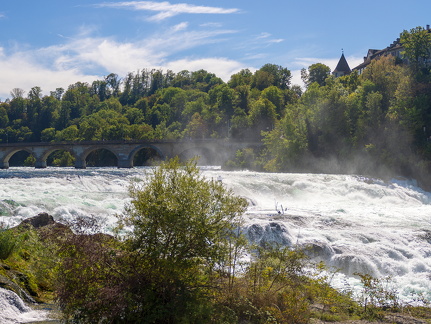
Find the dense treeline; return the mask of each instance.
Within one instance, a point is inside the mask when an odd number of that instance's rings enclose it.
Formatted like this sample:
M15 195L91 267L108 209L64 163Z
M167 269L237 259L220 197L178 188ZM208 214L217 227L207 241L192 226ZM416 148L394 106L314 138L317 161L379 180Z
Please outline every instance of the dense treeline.
M66 90L60 88L43 97L40 87L33 87L25 98L22 89L13 89L10 100L0 104L0 138L1 142L106 140L123 139L181 139L226 138L254 140L263 140L266 148L259 152L248 150L239 153L229 166L251 167L275 171L300 171L381 173L386 172L421 178L427 173L431 155L431 79L429 66L431 35L427 30L418 27L400 34L407 61L385 56L373 61L360 76L356 72L338 79L331 76L329 67L320 63L314 64L302 73L306 89L291 84L291 73L288 69L272 64L266 64L254 73L245 69L231 76L229 82L224 82L214 74L203 70L193 72L183 71L176 73L159 70L144 70L129 74L122 79L114 73L92 83L75 83Z
M69 141L93 140L138 139L222 138L228 137L239 138L260 138L260 132L255 130L269 130L283 113L285 105L298 99L299 93L290 88L291 73L288 69L272 64L267 64L254 73L244 70L232 76L227 84L214 74L201 70L195 72L183 71L176 74L171 71L164 72L160 70L144 70L128 74L122 81L115 73L89 84L79 82L72 85L66 90L59 88L48 96L42 96L42 90L38 87L32 88L25 99L23 89L14 89L11 93L12 100L0 104L0 138L2 142Z

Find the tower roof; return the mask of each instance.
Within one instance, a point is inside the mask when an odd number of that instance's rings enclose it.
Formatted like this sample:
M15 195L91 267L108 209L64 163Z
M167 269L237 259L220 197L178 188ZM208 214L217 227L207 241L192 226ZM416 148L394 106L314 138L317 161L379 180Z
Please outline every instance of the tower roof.
M351 70L348 64L346 59L345 58L344 53L342 53L341 57L336 67L333 72L335 74L336 72L346 74L350 74L351 72Z

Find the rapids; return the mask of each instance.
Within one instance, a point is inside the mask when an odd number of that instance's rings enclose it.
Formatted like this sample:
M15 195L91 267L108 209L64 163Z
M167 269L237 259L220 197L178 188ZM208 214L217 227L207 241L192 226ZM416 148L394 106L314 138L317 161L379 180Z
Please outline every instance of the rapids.
M335 271L333 285L339 287L348 285L354 289L359 288L359 281L354 273L367 273L380 278L390 275L403 301L410 301L412 293L420 293L431 301L431 193L422 190L414 182L402 179L383 180L350 175L269 173L245 171L231 172L209 167L201 169L206 177L216 179L220 177L226 186L250 202L245 218L244 232L250 240L257 243L273 241L289 245L310 245L312 256L317 260L322 260ZM146 168L123 169L109 168L90 168L83 170L50 167L46 169L14 168L0 171L0 225L15 226L23 219L34 216L41 212L48 212L59 222L70 221L79 216L94 216L101 220L108 233L115 224L115 214L121 213L125 204L129 201L127 190L131 180L140 181L145 177Z
M15 293L9 290L4 289L0 287L0 323L5 324L26 323L31 322L35 322L47 319L48 315L47 311L42 311L32 310L29 306L25 305L21 298Z

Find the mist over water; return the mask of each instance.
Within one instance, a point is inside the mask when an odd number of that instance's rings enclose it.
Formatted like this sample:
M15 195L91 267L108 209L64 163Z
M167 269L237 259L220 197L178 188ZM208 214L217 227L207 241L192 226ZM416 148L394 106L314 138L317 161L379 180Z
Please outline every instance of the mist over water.
M354 288L359 286L359 280L353 275L358 272L380 277L391 276L402 298L408 301L412 292L424 294L431 301L431 194L421 189L413 182L405 180L395 180L388 181L347 175L269 173L262 173L245 171L231 172L213 168L202 168L205 177L216 179L220 177L226 186L249 201L249 207L245 217L244 232L250 240L257 243L274 242L289 245L311 245L310 254L316 261L323 260L327 265L339 270L333 281L334 285L340 287L347 284ZM102 168L89 168L85 170L76 170L72 168L49 168L45 169L15 168L0 171L0 222L8 226L14 226L24 219L48 211L58 222L70 221L79 216L94 216L101 220L108 233L115 224L115 214L121 213L125 204L129 201L127 190L131 180L140 181L145 178L146 167L130 169Z

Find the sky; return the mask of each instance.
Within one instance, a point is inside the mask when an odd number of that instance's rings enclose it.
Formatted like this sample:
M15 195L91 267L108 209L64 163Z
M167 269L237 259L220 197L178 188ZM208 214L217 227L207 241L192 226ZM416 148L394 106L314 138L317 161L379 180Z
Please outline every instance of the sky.
M32 87L39 86L45 95L61 87L65 89L76 82L93 82L115 72L122 79L130 72L154 68L176 72L184 70L195 71L203 68L228 82L231 75L247 68L254 72L268 62L290 69L293 75L292 84L302 85L299 71L315 63L327 64L333 71L343 51L351 68L360 64L369 49L383 49L392 43L402 31L431 24L431 1L367 0L356 1L280 0L251 1L241 0L119 1L107 0L5 0L0 2L0 102L11 97L10 93L13 88L23 89L26 95Z

